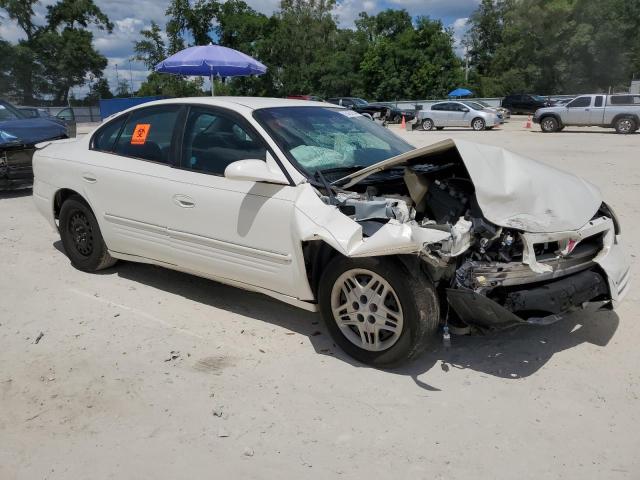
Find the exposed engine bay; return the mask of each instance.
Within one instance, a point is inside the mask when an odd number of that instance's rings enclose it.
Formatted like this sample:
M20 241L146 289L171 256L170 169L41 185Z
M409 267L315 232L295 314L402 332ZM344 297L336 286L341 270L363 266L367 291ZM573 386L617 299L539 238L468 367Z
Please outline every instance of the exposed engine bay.
M525 323L534 324L548 324L558 320L565 314L588 303L607 304L611 299L606 276L596 262L608 243L612 243L614 226L612 216L604 204L586 224L574 231L533 231L497 224L487 219L479 203L474 182L458 151L450 148L406 163L371 173L357 182L351 181L343 188L344 181L334 178L323 178L319 190L323 203L334 206L361 227L363 244L373 240L388 226L410 227L416 246L414 253L422 260L423 269L438 288L445 290L452 316L464 323L488 329ZM518 226L525 226L521 218L509 223ZM530 223L537 226L542 223L535 219Z

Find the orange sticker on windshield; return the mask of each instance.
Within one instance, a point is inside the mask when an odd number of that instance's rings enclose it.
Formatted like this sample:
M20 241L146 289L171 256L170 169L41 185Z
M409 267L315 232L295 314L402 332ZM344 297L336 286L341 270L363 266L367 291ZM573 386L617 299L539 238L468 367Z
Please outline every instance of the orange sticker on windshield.
M146 141L151 125L149 124L137 124L133 132L130 143L133 145L144 145Z

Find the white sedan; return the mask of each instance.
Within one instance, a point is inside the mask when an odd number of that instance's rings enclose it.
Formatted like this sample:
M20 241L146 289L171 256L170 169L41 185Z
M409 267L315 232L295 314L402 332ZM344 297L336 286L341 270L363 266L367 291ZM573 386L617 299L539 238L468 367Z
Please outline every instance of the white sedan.
M448 140L417 150L387 130L350 110L323 103L281 99L220 97L164 100L140 105L108 119L91 134L79 139L41 143L34 157L34 200L39 210L59 232L71 264L87 273L110 267L120 260L150 263L186 272L258 292L311 311L320 311L335 342L356 359L377 366L393 366L417 355L442 326L484 330L551 323L571 311L589 305L612 309L628 290L629 265L620 242L620 228L611 209L601 199L596 188L577 177L495 147Z

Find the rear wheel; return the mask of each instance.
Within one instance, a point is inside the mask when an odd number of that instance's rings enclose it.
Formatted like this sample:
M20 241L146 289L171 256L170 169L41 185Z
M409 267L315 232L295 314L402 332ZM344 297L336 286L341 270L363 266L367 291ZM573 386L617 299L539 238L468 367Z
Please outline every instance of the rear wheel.
M59 221L59 228L61 239L67 255L74 267L83 271L92 272L107 268L115 264L116 260L110 256L100 231L96 218L88 205L80 196L74 195L66 200L61 207Z
M559 131L560 129L559 123L557 119L553 117L543 117L540 121L541 130L546 133L550 133Z
M319 302L322 315L335 342L348 354L361 362L380 367L391 367L406 361L420 353L437 330L439 323L439 305L434 287L427 278L412 278L392 258L354 258L336 257L327 267L320 281Z
M428 118L427 118L423 120L421 126L422 126L422 130L427 131L433 130L434 126L434 123L432 119Z
M637 128L636 123L633 118L624 117L616 120L614 125L615 129L618 134L627 134L635 132Z
M486 125L484 120L481 118L475 118L472 122L471 127L472 125L473 130L477 131L481 131L485 129Z

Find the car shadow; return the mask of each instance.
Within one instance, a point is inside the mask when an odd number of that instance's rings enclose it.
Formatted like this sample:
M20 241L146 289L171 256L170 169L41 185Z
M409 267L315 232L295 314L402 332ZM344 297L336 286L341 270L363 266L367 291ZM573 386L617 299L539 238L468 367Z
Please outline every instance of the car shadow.
M420 377L434 368L439 368L446 372L456 369L469 369L485 374L507 379L518 379L533 375L556 354L584 343L605 347L618 329L619 317L611 310L596 312L588 311L574 313L561 321L546 327L524 326L484 335L452 336L450 346L445 348L439 335L423 354L408 364L398 368L385 370L390 374L410 377L418 387L431 391L440 391L439 386L426 383ZM311 313L278 301L265 295L244 290L199 277L152 265L120 261L112 268L97 273L104 275L116 275L130 281L142 284L210 306L284 328L308 337L315 351L320 354L332 356L357 368L374 368L350 358L333 342L319 314ZM53 246L64 254L64 248L59 240Z
M404 367L391 371L397 374L410 376L419 386L431 390L440 390L436 387L424 384L418 377L438 364L443 371L470 369L484 374L507 379L517 379L529 377L539 371L555 354L585 343L605 347L613 337L619 325L619 316L611 310L601 311L579 311L550 326L533 326L525 325L499 332L490 333L486 335L451 336L451 346L445 347L441 341L437 342L420 357Z
M0 190L0 200L7 199L17 198L31 196L32 194L32 187L27 187L25 188L14 189L8 190Z

